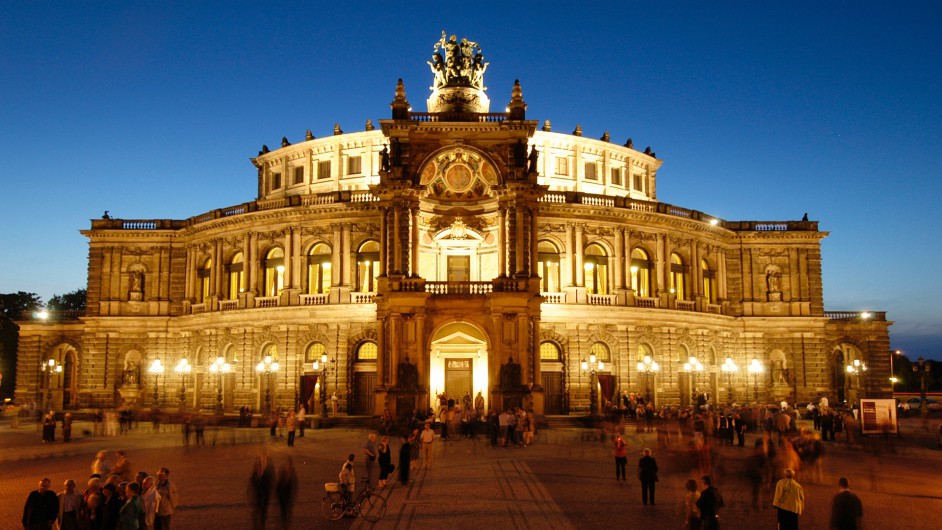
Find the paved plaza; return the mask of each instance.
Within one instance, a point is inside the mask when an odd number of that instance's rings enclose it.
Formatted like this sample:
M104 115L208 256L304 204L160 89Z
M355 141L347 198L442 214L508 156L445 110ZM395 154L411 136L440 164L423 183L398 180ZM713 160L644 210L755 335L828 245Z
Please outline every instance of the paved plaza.
M351 518L329 523L322 515L323 482L334 482L347 453L357 453L357 478L364 477L360 450L369 431L353 428L310 430L290 449L283 438L270 438L266 429L225 428L207 433L206 446L185 448L178 426L165 424L158 432L144 422L128 435L107 438L81 435L90 426L78 423L74 442L41 445L38 428L25 422L16 430L0 424L0 529L18 529L24 499L42 477L50 477L57 492L68 477L81 483L88 477L90 464L97 450L125 450L135 471L142 469L154 475L159 467L168 466L182 498L175 520L177 529L251 528L248 481L255 455L266 450L278 465L290 455L297 467L300 489L293 513L292 528L333 528L426 529L463 527L533 529L605 528L682 529L680 509L683 482L698 475L682 441L673 440L671 448L658 449L654 433L637 433L631 425L626 432L630 452L627 481L615 481L610 439L600 440L597 432L585 429L547 429L538 433L535 445L525 448L488 446L485 439L435 442L432 469L414 472L409 485L391 484L382 491L389 504L385 518L374 524ZM803 529L825 529L838 476L847 476L863 502L867 529L937 529L942 506L942 451L935 448L939 419L933 418L926 434L917 419L903 424L903 436L894 443L895 454L878 444L882 453L829 444L823 479L815 483L799 476L806 492L806 511L799 520ZM719 447L714 477L727 502L721 517L723 530L776 527L774 509L752 510L744 470L749 448ZM635 465L643 447L652 447L660 467L656 506L642 506ZM269 512L269 529L282 528L274 499ZM393 463L397 463L399 439L393 439Z

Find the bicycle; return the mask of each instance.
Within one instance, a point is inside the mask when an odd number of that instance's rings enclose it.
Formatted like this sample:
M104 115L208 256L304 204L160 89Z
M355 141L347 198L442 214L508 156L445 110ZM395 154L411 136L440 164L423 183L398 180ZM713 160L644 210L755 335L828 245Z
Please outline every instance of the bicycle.
M325 496L322 502L322 506L325 517L331 521L340 519L346 515L350 515L354 517L361 516L368 522L376 522L384 516L386 511L386 501L384 497L374 490L372 486L368 483L351 498L349 498L339 491L339 483L325 483Z

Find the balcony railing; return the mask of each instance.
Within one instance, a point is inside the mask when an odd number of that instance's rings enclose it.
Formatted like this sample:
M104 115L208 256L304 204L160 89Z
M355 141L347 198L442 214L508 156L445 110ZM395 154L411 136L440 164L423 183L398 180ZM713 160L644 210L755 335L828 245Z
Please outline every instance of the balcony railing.
M825 311L824 315L831 320L863 320L886 321L886 312L875 312L867 311L853 312L841 311L837 312Z
M425 282L425 292L436 295L484 295L492 293L494 290L493 284L489 282L453 281L436 281L432 282Z
M616 295L595 294L591 294L587 293L587 303L590 305L597 305L612 306L616 304Z
M566 304L566 293L556 292L544 292L540 294L543 298L542 303L549 304Z
M278 307L280 304L280 296L273 296L269 297L255 297L255 306L259 308L265 308Z
M316 305L327 305L329 301L328 299L329 295L326 293L320 293L316 294L304 294L300 295L300 299L301 305L307 306Z
M219 311L226 311L238 309L239 300L221 300L219 303Z
M350 292L350 299L351 303L356 304L366 304L373 303L374 299L375 293L369 292Z
M692 301L680 300L676 300L676 307L678 310L689 311L695 311L696 307L696 302Z

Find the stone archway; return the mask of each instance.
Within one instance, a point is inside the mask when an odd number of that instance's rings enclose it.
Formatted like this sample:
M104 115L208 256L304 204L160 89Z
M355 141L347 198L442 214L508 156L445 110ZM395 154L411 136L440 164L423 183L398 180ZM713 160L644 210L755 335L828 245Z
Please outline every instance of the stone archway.
M439 405L438 396L444 394L447 399L454 399L459 405L467 392L471 394L473 400L479 393L485 398L485 411L490 407L488 355L488 341L484 331L473 324L466 322L452 322L441 327L432 335L430 347L429 374L430 406L437 412Z

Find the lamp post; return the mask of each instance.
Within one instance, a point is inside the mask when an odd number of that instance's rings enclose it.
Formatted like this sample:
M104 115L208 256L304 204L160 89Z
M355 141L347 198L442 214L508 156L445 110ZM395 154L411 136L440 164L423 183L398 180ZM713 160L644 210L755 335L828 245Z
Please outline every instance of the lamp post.
M154 393L153 406L156 408L159 404L159 396L158 377L164 373L164 367L160 359L156 358L151 363L148 368L148 372L152 374L154 378Z
M279 370L279 363L273 360L270 355L266 355L264 359L257 364L256 370L260 375L264 375L266 380L265 407L265 414L270 413L271 409L271 387L270 383L271 379L271 375Z
M217 390L217 402L216 409L218 413L223 413L223 407L222 380L223 374L231 372L231 366L223 357L219 356L210 366L209 371L216 376Z
M731 405L733 401L733 391L731 381L732 374L737 373L739 368L732 359L731 357L727 357L721 367L722 372L726 374L728 393L727 400L729 405Z
M321 417L326 419L327 415L327 382L328 362L328 358L326 354L321 354L320 361L316 360L313 363L313 370L316 372L320 372L319 376L320 384L319 383L320 391Z
M645 395L646 403L651 403L650 390L650 377L660 371L660 365L649 356L645 355L642 360L638 362L637 366L639 373L643 374L645 381Z
M921 400L920 407L920 413L923 417L927 417L928 411L926 397L927 388L926 383L926 377L931 371L931 361L924 360L924 358L920 356L917 361L912 364L912 368L914 372L920 379L920 396Z
M589 374L590 382L590 411L594 414L598 409L598 398L596 390L596 380L597 370L600 371L604 369L604 362L597 359L596 355L590 354L588 361L583 359L580 363L580 368L582 372Z
M758 404L758 380L759 374L764 373L764 368L758 359L754 358L749 362L748 368L748 372L753 375L754 383L754 401Z
M45 377L45 388L46 392L44 401L45 403L44 410L48 410L51 409L51 379L53 374L59 374L63 372L63 367L59 362L54 359L48 359L48 361L42 362L40 364L40 368Z
M858 359L854 359L852 364L846 365L846 370L848 374L855 376L855 389L858 394L854 397L858 400L865 395L861 386L861 375L868 370L865 363L862 362Z
M192 368L188 361L188 359L184 357L178 363L174 369L176 373L180 374L181 378L180 401L181 410L184 406L186 397L186 385Z
M694 400L694 394L696 393L699 374L704 368L695 356L691 356L683 366L683 370L688 373L688 377L692 375L692 383L690 387L690 399L693 404Z

